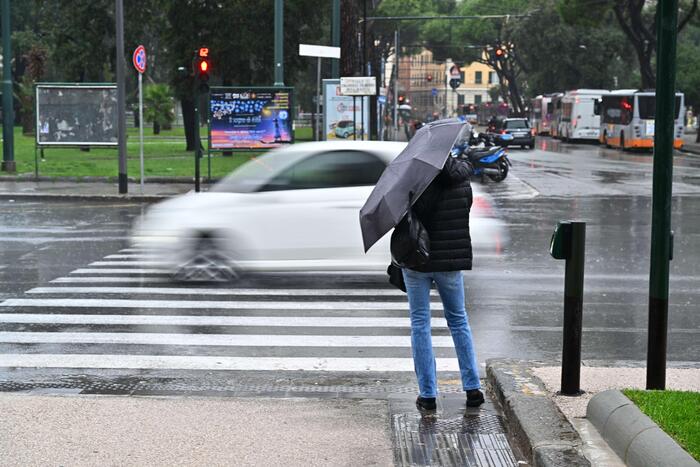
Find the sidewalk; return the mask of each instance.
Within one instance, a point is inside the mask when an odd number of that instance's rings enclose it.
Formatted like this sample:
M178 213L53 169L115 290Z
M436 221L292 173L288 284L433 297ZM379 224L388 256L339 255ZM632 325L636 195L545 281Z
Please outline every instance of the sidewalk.
M140 183L131 182L128 185L128 193L124 195L119 194L117 182L96 181L92 182L60 181L13 181L0 179L0 198L44 198L86 199L84 198L109 200L120 199L125 199L149 201L153 201L194 190L194 184L178 182L146 182L142 193ZM201 189L206 190L207 185L203 184Z
M393 454L386 401L370 400L165 397L79 396L33 396L2 393L0 397L0 413L4 414L0 428L0 466L60 465L81 466L110 465L159 466L216 466L220 465L253 466L392 466Z
M684 134L683 139L683 147L682 151L700 155L700 143L696 142L696 134Z

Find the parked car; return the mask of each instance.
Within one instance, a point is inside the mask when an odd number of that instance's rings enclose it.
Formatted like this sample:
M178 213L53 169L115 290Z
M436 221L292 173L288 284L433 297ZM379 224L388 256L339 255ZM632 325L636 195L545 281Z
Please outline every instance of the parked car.
M517 146L534 148L535 142L534 130L530 125L528 118L505 118L507 119L498 120L495 128L490 131L496 143L503 146Z
M348 138L354 134L354 124L352 120L342 120L337 123L335 130L335 135L340 138Z
M359 211L388 163L402 151L407 143L367 141L329 141L297 144L269 152L242 165L207 192L184 194L151 206L135 223L132 234L132 244L178 279L187 280L231 279L243 271L338 270L385 270L390 261L388 233L365 255L359 223ZM495 208L490 198L475 186L471 220L471 234L475 251L497 253L506 242L503 222L495 217Z

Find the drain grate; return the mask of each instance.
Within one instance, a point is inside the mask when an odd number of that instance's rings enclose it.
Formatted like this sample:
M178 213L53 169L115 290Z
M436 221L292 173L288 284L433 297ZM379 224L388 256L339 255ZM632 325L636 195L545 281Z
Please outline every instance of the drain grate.
M511 467L518 465L507 440L501 416L488 413L482 414L466 414L461 417L443 419L415 414L396 414L393 418L393 427L400 464L404 466L425 466L438 465L442 466Z

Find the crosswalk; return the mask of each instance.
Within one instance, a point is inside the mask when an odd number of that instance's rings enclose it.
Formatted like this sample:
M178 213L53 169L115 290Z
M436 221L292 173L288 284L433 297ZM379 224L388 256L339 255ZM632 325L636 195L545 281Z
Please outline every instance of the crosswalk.
M160 263L137 248L127 248L26 292L21 296L0 302L0 368L49 368L290 371L369 372L413 371L407 301L404 294L388 285L383 277L354 274L352 280L342 281L344 274L306 274L294 281L274 275L214 286L172 282ZM438 371L457 371L458 367L446 321L442 317L442 304L433 292L433 340Z

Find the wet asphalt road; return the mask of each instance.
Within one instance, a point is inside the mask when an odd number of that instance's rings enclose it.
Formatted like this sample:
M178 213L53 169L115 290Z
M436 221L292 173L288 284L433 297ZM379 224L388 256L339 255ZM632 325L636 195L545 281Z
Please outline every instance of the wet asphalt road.
M227 356L232 369L247 369L243 362L251 357L267 359L273 367L288 358L319 359L323 365L314 369L333 369L333 359L396 359L410 371L410 348L389 343L410 333L406 327L389 330L370 326L358 332L353 323L322 329L313 324L293 328L252 320L233 329L221 322L193 325L170 322L99 322L100 315L160 315L280 317L291 314L308 319L350 316L360 320L377 316L363 309L363 303L384 303L382 318L403 319L403 296L373 296L374 291L386 290L384 275L274 274L250 276L227 288L248 289L259 302L280 303L279 309L226 311L221 304L241 297L184 290L173 296L175 285L162 282L164 278L134 274L104 274L99 282L90 282L95 274L74 272L127 248L128 227L145 205L126 202L9 202L4 198L0 218L0 300L48 300L31 306L21 301L0 310L8 314L42 313L72 317L93 313L98 321L90 323L74 319L63 322L0 322L0 333L15 337L0 342L0 355L93 355L98 363L103 355L204 357L201 368L216 369L218 363L206 359ZM557 220L578 219L588 222L584 308L583 359L638 362L646 360L646 339L651 206L652 156L644 153L625 154L588 145L569 145L541 137L534 151L510 149L513 166L507 180L500 184L486 183L483 189L494 197L498 214L506 223L510 239L501 256L476 257L473 271L465 273L468 308L479 360L500 357L552 360L560 358L564 272L564 262L553 260L548 253L549 239ZM671 265L668 359L672 362L700 363L700 156L678 155L675 160L673 214L675 257ZM340 344L309 348L290 341L298 331L306 335L390 337L385 344ZM332 302L356 302L357 311L307 310L303 305L320 300L311 293L290 298L280 295L280 289L335 290L339 297L326 299ZM280 343L232 346L203 341L208 334L282 335ZM49 290L24 294L32 288L45 287L169 287L165 290L152 289L145 293L119 293L112 290L72 293ZM67 332L65 342L12 341L23 332ZM168 300L167 308L137 303L125 310L120 304L105 305L107 299ZM103 343L71 340L79 333L111 333ZM379 374L359 367L346 373L348 378L376 380ZM157 340L168 334L197 334L196 341ZM123 341L111 334L135 332L142 333L142 341ZM72 306L71 299L102 300L100 307ZM412 375L380 373L385 381L411 381ZM435 352L438 359L454 358L453 352L446 343ZM216 301L211 308L192 309L194 301ZM448 329L436 325L435 338L449 338ZM349 290L367 291L366 297L345 296ZM34 374L61 374L61 370L30 370ZM122 375L139 373L137 369L124 369ZM13 374L4 367L0 374Z

